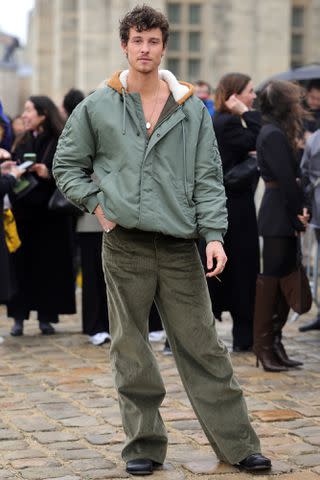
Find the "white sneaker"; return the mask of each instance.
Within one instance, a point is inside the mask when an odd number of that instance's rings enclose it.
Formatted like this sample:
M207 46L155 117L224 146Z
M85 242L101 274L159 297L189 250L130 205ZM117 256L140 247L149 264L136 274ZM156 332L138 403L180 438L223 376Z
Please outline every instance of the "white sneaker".
M163 341L166 337L165 331L163 330L159 330L161 331L154 331L149 333L149 341L152 342L159 342Z
M0 336L0 344L4 342L4 338Z
M90 336L89 337L89 342L94 345L97 346L102 345L105 343L110 342L111 338L108 332L100 332L94 335Z

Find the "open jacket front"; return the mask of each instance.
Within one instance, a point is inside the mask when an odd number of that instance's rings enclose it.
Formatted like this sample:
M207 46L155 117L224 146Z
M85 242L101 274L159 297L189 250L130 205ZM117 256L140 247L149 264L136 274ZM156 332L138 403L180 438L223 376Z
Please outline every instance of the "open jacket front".
M60 138L55 157L53 172L58 186L68 199L84 210L92 213L99 203L107 218L126 228L136 228L147 231L155 231L181 238L196 238L200 235L208 241L222 239L227 227L226 199L222 179L221 161L209 113L201 101L193 95L192 85L178 82L170 71L160 70L159 75L168 85L176 103L176 108L158 123L150 138L147 133L140 95L136 93L128 93L126 81L129 71L117 72L104 88L98 90L85 99L75 110L69 119ZM94 171L99 184L92 182L91 175Z

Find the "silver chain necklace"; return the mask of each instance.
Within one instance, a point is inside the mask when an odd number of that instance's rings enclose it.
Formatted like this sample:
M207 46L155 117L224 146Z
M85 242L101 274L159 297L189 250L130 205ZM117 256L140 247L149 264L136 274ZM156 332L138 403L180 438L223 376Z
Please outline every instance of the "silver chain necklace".
M152 124L152 119L155 112L156 107L158 102L159 93L160 89L160 79L158 82L158 86L157 93L156 93L154 106L151 114L149 118L150 119L146 121L146 125L145 125L147 130L149 130L151 128Z

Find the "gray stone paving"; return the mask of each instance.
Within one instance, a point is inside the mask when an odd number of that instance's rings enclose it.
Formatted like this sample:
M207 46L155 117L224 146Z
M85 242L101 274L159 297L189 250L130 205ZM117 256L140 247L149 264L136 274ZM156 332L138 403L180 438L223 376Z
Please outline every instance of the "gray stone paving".
M62 317L55 336L40 336L35 319L27 322L24 337L14 338L8 335L11 324L5 316L5 310L0 306L0 334L6 338L0 346L0 479L65 480L119 479L131 477L125 472L120 454L124 438L110 369L109 346L95 347L89 344L86 337L80 334L80 321L77 315ZM299 333L298 325L307 320L307 316L285 329L285 341L289 351L305 362L305 368L279 374L269 373L256 368L253 354L231 354L236 372L245 393L252 421L261 439L264 453L272 458L274 466L270 474L258 475L262 479L279 478L283 480L312 480L320 477L320 332ZM162 343L153 344L167 389L167 395L161 410L169 432L169 445L167 458L163 469L155 472L152 478L156 480L245 480L254 477L229 465L218 463L197 421L178 377L173 358L161 355ZM230 322L227 316L217 328L225 341L230 346Z

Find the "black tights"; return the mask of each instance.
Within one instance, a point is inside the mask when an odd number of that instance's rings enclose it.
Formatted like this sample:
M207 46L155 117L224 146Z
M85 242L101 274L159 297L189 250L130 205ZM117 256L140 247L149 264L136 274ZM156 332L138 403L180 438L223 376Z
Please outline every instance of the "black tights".
M281 277L287 275L295 269L297 265L297 253L298 243L296 237L263 237L263 275Z

